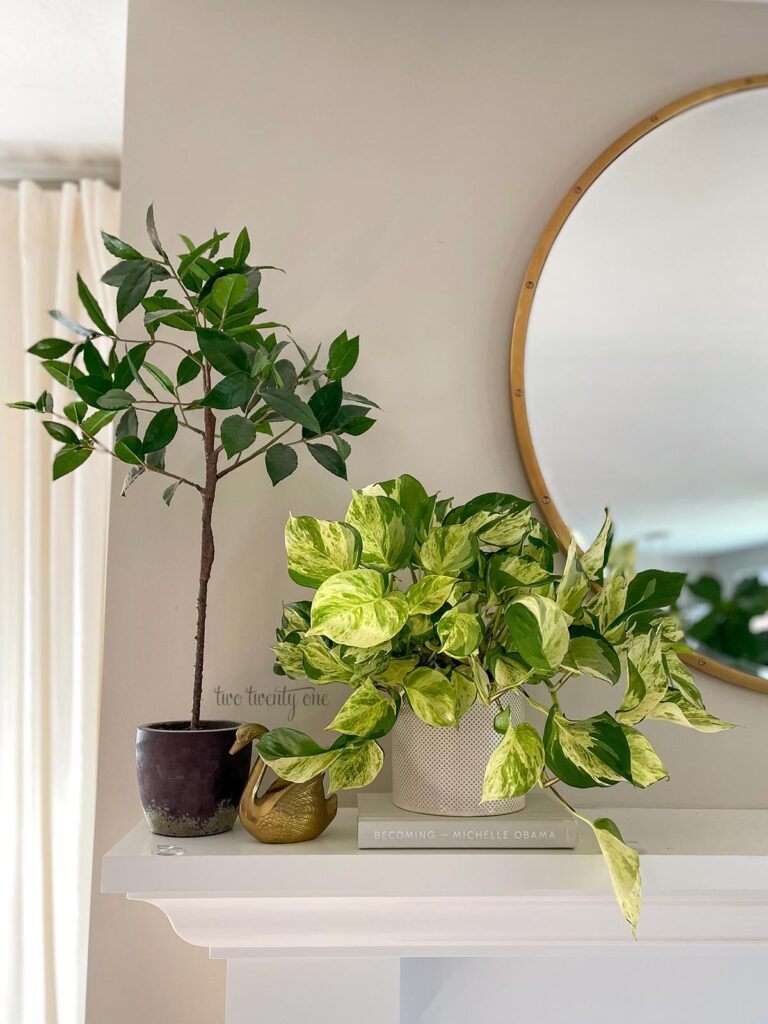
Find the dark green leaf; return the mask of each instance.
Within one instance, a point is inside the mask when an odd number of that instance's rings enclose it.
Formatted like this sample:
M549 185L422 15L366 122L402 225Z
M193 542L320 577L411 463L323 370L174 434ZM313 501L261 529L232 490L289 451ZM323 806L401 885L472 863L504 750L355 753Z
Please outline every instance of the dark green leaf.
M126 463L135 465L139 465L143 464L143 448L142 443L139 437L134 435L126 435L117 440L114 447L114 453L117 458Z
M91 340L84 344L82 352L84 363L89 375L107 379L111 376L107 365L96 347Z
M116 427L115 434L115 439L119 440L128 436L133 436L138 435L139 428L137 415L135 410L132 408L126 411L120 419Z
M228 232L216 233L206 241L181 257L178 269L179 276L183 276L192 266L200 256L210 249L216 244L228 237Z
M332 439L335 445L339 455L345 462L351 452L351 446L343 438L336 434L332 434Z
M350 402L378 409L380 408L375 402L361 395L345 392L344 391L343 398Z
M211 248L209 254L209 259L214 260L220 249L220 240L217 239L214 244ZM216 233L216 229L214 225L214 234Z
M166 391L175 396L175 389L173 383L163 370L151 363L145 360L144 369L150 373Z
M44 359L54 360L68 352L73 347L72 343L63 339L55 338L43 338L27 349L29 353Z
M329 358L326 372L329 379L334 380L339 380L347 375L353 368L357 361L359 353L359 337L348 338L346 330L332 342L329 352Z
M686 573L670 572L650 569L639 573L629 582L624 612L621 618L625 618L632 614L651 609L662 609L673 604L678 598L686 578Z
M35 403L28 401L20 401L16 402L5 403L7 408L19 410L35 410L36 407Z
M196 333L201 352L207 361L220 373L226 376L242 371L246 372L250 369L247 351L238 342L224 333L208 328L198 328Z
M48 314L55 320L74 333L86 338L92 338L98 336L98 332L77 323L73 321L58 310L52 309Z
M326 431L335 421L341 408L342 394L341 383L337 380L333 380L320 388L312 394L308 401L309 407L315 415L322 432ZM309 434L306 430L305 436Z
M76 382L83 377L82 371L70 364L62 361L50 360L45 360L41 364L53 379L71 389L75 388Z
M114 336L114 332L107 322L105 317L98 303L79 274L77 274L77 285L79 298L92 322L102 334L109 336Z
M92 449L85 447L71 447L67 446L59 451L55 456L53 462L53 479L54 481L70 473L76 469L88 459L92 453Z
M217 279L213 285L211 291L212 300L221 311L222 319L226 314L227 310L237 305L245 296L248 285L246 277L236 273L230 273Z
M105 247L109 253L122 260L136 260L143 259L142 254L129 244L114 236L104 231L101 231L101 236Z
M112 287L118 287L122 284L126 277L136 272L136 268L141 265L149 268L152 282L167 280L171 276L167 270L158 263L149 260L135 261L125 260L108 269L101 277L102 282Z
M52 395L48 391L44 390L38 398L35 404L35 409L39 412L52 413L54 406Z
M687 587L692 594L714 606L720 603L722 594L721 583L715 578L707 575L701 577L696 581L687 583Z
M105 426L112 422L116 415L116 411L97 411L92 414L82 421L82 426L83 430L86 435L93 436Z
M147 453L145 455L145 462L147 466L158 470L165 470L165 458L166 448L161 446L161 448Z
M258 329L252 326L251 322L256 314L254 310L247 308L249 304L246 304L246 308L241 311L229 314L226 319L224 326L225 331L233 336L237 336L238 339L252 345L257 344L261 344L262 337Z
M292 392L274 390L265 388L260 392L265 402L281 416L293 422L298 423L307 428L314 434L318 434L322 432L314 412L305 402Z
M179 301L167 295L157 293L142 299L142 306L145 310L144 321L145 327L156 331L155 324L160 323L179 330L191 331L195 329L196 323L193 313Z
M238 265L244 265L250 252L250 241L247 229L244 227L238 235L234 245L233 254L234 261Z
M142 343L130 347L119 363L114 375L114 385L118 388L127 388L135 380L139 381L139 372L144 362L147 353L150 347L150 343Z
M360 436L366 432L375 424L376 420L368 417L354 417L349 419L341 426L336 427L341 433L345 433L351 436Z
M121 496L125 497L128 490L137 479L145 473L145 470L143 466L131 466L124 479L121 491Z
M273 486L294 472L298 464L298 458L294 448L280 443L276 443L266 451L265 460L267 470Z
M163 259L167 262L167 256L161 244L155 222L153 204L150 204L147 211L146 218L146 227L148 236L154 248Z
M346 466L336 449L324 444L315 444L307 443L306 447L315 460L322 466L331 473L343 479L347 479L347 471Z
M170 506L172 500L177 490L180 485L181 481L175 481L163 491L162 498L166 505Z
M154 452L168 445L177 433L178 427L178 422L175 411L171 408L161 410L152 417L145 433L143 444L143 453Z
M200 402L200 406L218 409L231 409L244 406L251 398L255 389L255 383L246 372L238 372L224 378L217 384L210 391Z
M145 261L136 261L131 264L118 288L116 300L118 320L122 321L129 313L137 307L145 296L152 281L152 268Z
M177 386L182 386L194 380L201 373L201 363L196 357L184 356L177 367Z
M256 428L250 419L242 415L232 415L223 420L221 427L221 439L228 458L232 458L235 455L247 449L255 440L257 436Z
M73 423L80 424L87 415L88 406L85 402L77 401L65 405L63 411L64 415Z
M134 404L135 399L130 393L122 389L110 389L99 397L95 403L100 409L117 410L128 408ZM86 380L92 379L90 378L83 378Z
M90 376L83 376L74 381L74 388L80 397L92 407L101 407L98 400L113 388L111 381L105 378Z
M52 421L43 421L44 428L53 439L68 445L79 445L80 439L71 428L63 424Z

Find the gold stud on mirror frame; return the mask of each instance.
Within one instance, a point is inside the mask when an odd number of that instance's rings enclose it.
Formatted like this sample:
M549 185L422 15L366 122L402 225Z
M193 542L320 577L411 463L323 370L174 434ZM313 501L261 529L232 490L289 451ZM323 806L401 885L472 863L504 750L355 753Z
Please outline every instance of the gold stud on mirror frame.
M522 462L533 493L543 495L540 502L545 519L565 550L569 546L570 532L557 507L548 494L549 489L534 449L524 394L524 366L528 324L532 306L530 291L540 276L552 246L569 215L601 174L625 151L644 136L679 114L710 101L748 89L768 87L768 73L729 80L706 87L672 102L636 124L617 139L594 160L579 179L581 183L570 188L550 219L535 247L520 290L514 320L510 357L511 396L516 400L511 402L514 427ZM717 661L691 654L682 656L683 660L719 679L755 691L768 694L768 681Z

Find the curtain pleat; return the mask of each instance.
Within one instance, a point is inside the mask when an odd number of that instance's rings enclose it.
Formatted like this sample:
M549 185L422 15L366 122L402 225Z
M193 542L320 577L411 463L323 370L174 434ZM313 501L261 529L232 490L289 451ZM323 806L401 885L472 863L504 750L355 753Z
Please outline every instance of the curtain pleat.
M109 459L95 455L75 473L52 484L51 459L57 444L43 431L37 414L5 409L0 407L0 823L0 1021L16 1024L83 1024L96 769L110 473ZM77 297L75 275L79 271L109 316L112 293L98 279L109 264L97 232L117 233L120 195L101 182L87 181L51 192L25 181L15 189L0 189L0 402L34 398L47 388L59 412L74 395L52 379L24 350L41 337L64 335L46 311L57 307L76 319L84 316Z

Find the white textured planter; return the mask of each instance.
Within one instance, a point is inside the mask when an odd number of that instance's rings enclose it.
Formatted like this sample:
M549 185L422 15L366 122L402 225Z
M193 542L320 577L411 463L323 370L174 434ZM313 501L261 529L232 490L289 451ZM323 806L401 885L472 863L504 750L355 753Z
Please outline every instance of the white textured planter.
M520 811L525 805L525 796L481 804L483 780L487 763L501 737L493 729L494 718L498 711L498 705L487 706L476 702L462 718L458 728L427 726L414 713L404 698L393 734L392 761L392 798L395 805L403 809L419 813L455 816L488 816ZM512 725L524 721L524 699L513 691L502 699L510 709Z

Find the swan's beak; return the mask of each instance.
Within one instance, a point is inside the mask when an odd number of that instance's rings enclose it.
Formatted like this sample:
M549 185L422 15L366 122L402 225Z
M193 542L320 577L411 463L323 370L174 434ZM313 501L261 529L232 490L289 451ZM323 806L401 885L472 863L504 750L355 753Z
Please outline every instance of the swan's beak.
M250 744L253 740L258 739L269 731L267 728L259 724L254 723L241 726L237 731L236 735L236 739L229 752L232 754L236 753Z

